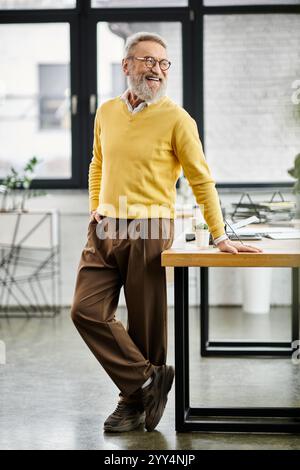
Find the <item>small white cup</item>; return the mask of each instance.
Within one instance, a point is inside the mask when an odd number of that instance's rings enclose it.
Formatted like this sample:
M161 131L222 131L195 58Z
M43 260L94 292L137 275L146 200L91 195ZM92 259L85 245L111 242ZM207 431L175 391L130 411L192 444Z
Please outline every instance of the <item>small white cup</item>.
M196 244L197 248L203 249L207 249L209 246L209 237L210 233L209 230L205 229L196 229L195 234L196 240Z

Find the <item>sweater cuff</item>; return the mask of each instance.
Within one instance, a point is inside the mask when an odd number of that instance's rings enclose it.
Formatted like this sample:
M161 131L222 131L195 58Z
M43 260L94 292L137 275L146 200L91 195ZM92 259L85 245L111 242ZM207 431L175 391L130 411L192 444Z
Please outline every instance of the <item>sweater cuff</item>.
M219 237L215 239L214 240L214 244L217 245L221 242L228 239L228 236L225 234L224 234Z

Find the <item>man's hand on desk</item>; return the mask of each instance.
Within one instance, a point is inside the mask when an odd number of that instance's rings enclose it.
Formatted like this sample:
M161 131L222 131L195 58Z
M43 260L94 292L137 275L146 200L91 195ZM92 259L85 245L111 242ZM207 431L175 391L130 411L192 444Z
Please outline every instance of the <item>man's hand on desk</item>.
M232 241L228 239L222 241L217 244L217 248L222 252L228 252L233 254L237 254L239 252L248 252L259 253L263 251L263 250L253 246L244 244L238 241Z

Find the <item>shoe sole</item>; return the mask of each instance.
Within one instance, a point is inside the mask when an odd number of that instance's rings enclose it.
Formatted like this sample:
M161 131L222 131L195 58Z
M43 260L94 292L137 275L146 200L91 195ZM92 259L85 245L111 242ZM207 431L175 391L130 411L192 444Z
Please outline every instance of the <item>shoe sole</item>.
M161 419L168 399L167 395L171 388L173 383L175 372L174 368L171 366L163 366L167 369L160 391L160 397L156 412L153 417L152 421L148 424L147 421L145 426L147 431L153 431L156 427Z
M112 433L117 432L115 433L122 432L126 432L134 430L142 424L144 425L145 423L145 413L143 413L138 420L134 422L124 423L123 425L115 426L108 425L104 425L104 431L107 432Z

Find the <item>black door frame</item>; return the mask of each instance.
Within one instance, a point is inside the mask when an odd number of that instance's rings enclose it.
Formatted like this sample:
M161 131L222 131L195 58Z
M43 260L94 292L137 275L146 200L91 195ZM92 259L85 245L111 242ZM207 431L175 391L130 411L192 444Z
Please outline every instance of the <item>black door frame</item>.
M77 8L60 10L53 9L43 10L0 10L0 24L17 23L70 23L70 80L71 96L76 94L78 102L76 116L71 113L72 153L72 179L35 179L32 184L32 188L58 189L87 188L89 163L92 156L93 128L95 114L91 114L89 101L92 94L97 95L97 40L96 35L98 21L135 22L148 22L177 21L182 23L183 95L183 106L193 115L195 101L191 95L194 83L194 73L188 73L192 59L192 52L189 46L192 42L193 30L193 20L188 7L153 8L101 9L91 8L87 0L77 0Z

